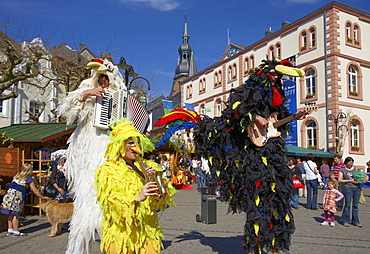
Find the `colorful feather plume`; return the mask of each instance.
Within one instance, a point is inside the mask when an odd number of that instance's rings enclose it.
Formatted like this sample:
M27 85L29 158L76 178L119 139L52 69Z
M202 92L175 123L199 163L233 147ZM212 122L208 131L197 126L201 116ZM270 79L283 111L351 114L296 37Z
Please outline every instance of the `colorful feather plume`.
M171 137L172 134L179 130L192 128L199 122L201 118L200 117L195 111L180 109L175 109L165 115L157 121L154 125L154 127L159 127L164 125L168 128L169 128L164 134L162 138L158 143L156 146L157 148L165 144L167 140Z

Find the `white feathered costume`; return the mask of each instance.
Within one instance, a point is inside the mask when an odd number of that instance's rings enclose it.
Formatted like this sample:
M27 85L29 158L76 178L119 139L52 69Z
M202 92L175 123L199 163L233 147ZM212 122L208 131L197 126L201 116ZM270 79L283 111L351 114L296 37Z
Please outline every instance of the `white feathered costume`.
M93 126L94 115L94 111L96 100L96 96L88 96L85 101L81 101L83 91L90 89L99 87L98 78L100 74L105 74L109 77L110 85L106 88L106 92L119 89L126 89L122 76L117 67L107 60L94 59L87 65L92 67L94 71L92 77L83 81L77 90L69 92L58 108L58 114L66 116L68 125L72 124L77 118L78 126L71 136L68 141L69 145L68 149L66 165L68 179L71 190L75 197L74 204L74 213L70 225L70 229L67 253L71 254L82 253L90 253L91 244L95 239L95 231L99 232L102 213L96 201L96 190L94 187L94 180L95 170L104 163L104 155L108 141L109 143L107 132Z

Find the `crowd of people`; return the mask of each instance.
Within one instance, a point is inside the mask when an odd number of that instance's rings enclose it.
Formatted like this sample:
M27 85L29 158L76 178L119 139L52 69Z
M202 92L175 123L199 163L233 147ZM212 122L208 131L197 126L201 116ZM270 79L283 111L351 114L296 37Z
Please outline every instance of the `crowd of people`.
M302 77L304 72L296 68L288 61L264 60L257 71L250 75L245 85L233 91L221 116L215 119L203 118L194 134L197 156L181 158L182 170L177 170L176 181L168 156L153 154L154 146L146 135L140 133L131 122L124 118L116 119L110 130L95 128L93 112L97 99L106 93L126 88L122 76L110 59L93 59L90 65L95 71L91 78L82 82L77 90L69 93L58 109L59 114L65 113L69 125L78 119L78 126L70 138L65 158L59 158L52 171L51 182L58 192L55 199L66 200L70 197L70 190L74 195L74 211L71 223L67 253L88 253L97 233L101 234L101 251L108 253L161 253L163 235L158 220L157 212L174 204L173 197L176 191L172 184L191 182L192 176L196 177L198 193L206 186L223 201L228 202L230 211L247 213L243 241L244 249L252 253L288 251L295 228L292 209L299 209L299 197L307 197L307 209L318 210L318 190L322 185L325 190L323 202L324 218L323 226L335 226L334 213L343 209L342 218L344 226L354 225L361 228L358 205L361 195L360 183L368 181L367 175L360 179L354 176L361 170L353 166L354 159L348 156L343 163L340 155L334 155L334 163L331 168L325 161L318 165L313 154L308 154L304 161L289 158L288 164L285 149L284 132L260 143L257 139L258 133L269 126L269 118L273 116L284 118L292 115L284 106L283 75ZM24 164L6 192L0 211L8 216L8 235L25 236L18 230L19 216L23 206L27 186L40 198L46 198L35 189L32 177L32 164ZM291 176L295 176L306 188L294 189ZM306 116L302 111L299 120ZM184 179L177 183L180 176ZM160 178L152 177L159 174Z
M343 225L347 227L352 224L358 227L362 227L358 216L360 199L362 194L361 187L361 183L367 182L369 178L363 173L363 178L357 179L354 176L355 172L362 172L362 170L353 166L355 160L351 157L346 157L343 163L341 155L335 154L333 160L333 166L330 168L326 161L322 161L319 168L314 161L314 156L311 152L303 162L299 159L296 164L294 158L290 158L288 167L292 170L292 174L298 178L304 184L305 188L301 188L303 194L300 196L298 189L292 189L292 207L298 210L299 197L306 197L307 201L306 209L318 210L318 205L317 196L318 198L319 179L322 179L323 185L325 192L322 204L322 209L324 209L324 215L325 221L320 225L335 227L334 213L342 210L342 217ZM331 221L329 224L328 217L329 212L331 217Z

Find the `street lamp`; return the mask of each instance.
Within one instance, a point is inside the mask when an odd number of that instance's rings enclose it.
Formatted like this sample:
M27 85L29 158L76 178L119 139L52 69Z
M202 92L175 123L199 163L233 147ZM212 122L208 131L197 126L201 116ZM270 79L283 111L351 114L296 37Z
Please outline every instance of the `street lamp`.
M338 126L339 119L345 119L347 117L345 113L344 112L340 112L336 117L334 114L329 114L327 117L328 120L333 121L334 119L335 128L336 138L335 136L336 146L336 153L339 153L339 130L344 127L346 130L347 132L348 130L348 129L346 125L342 125Z
M147 90L150 90L150 83L146 78L139 76L138 75L138 74L134 72L134 70L132 66L127 64L125 56L120 58L120 62L121 63L117 64L117 67L124 70L125 76L125 84L127 88L127 89L130 93L131 88L134 83L132 82L139 80L139 79L144 80L147 85ZM142 94L138 94L138 98L137 99L141 104L145 104L145 108L146 108L148 97L147 99L147 94L148 93L144 92ZM131 81L129 81L129 77L132 77ZM144 88L143 91L147 91Z
M127 64L125 56L120 58L120 62L121 63L117 64L117 67L124 70L125 77L125 85L126 85L128 90L130 90L130 87L131 83L128 83L129 76L130 77L137 77L138 75L138 74L134 72L134 70L132 66Z

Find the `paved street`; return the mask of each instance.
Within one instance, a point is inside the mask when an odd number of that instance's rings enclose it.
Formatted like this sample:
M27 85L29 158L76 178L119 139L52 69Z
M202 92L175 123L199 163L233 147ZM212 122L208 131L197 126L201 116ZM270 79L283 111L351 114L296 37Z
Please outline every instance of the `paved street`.
M245 253L241 246L245 216L244 214L227 214L227 205L217 201L217 224L207 224L196 222L196 214L200 214L201 197L195 189L192 190L180 190L176 195L177 208L172 207L159 214L165 237L164 243L165 249L161 253L168 254L197 253L205 253L240 254ZM359 254L370 253L370 188L363 188L367 203L360 205L360 218L363 228L351 226L347 228L341 225L341 211L336 214L337 225L333 228L319 225L323 220L323 210L308 210L304 208L307 199L300 198L300 206L298 210L294 210L296 225L296 231L292 238L292 245L290 250L292 254L323 253L344 253ZM41 218L36 215L23 217L21 231L28 233L27 237L18 238L6 237L6 231L0 232L0 253L26 254L37 253L59 254L65 252L68 238L68 231L63 231L61 235L51 238L47 236L50 232L50 225L45 216ZM96 254L100 253L98 240L93 244L92 253ZM319 204L322 200L323 190L319 190Z

